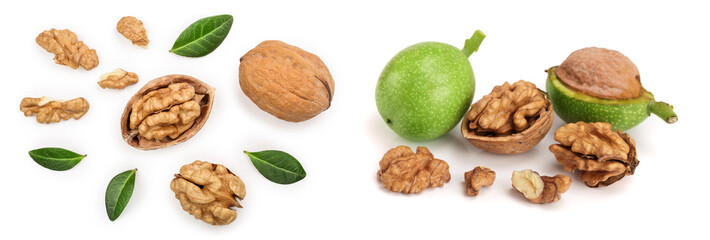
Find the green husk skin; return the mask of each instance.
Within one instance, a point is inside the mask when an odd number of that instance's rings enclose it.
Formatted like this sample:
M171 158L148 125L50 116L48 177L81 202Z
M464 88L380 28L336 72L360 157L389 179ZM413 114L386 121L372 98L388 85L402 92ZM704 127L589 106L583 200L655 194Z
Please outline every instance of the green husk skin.
M633 99L623 100L613 100L601 99L577 92L568 88L557 79L555 72L556 66L547 70L548 76L546 83L546 90L553 104L553 109L561 119L568 123L581 121L586 122L609 122L614 130L618 130L625 131L637 125L647 118L650 114L648 108L650 103L655 102L653 95L644 89L641 97Z

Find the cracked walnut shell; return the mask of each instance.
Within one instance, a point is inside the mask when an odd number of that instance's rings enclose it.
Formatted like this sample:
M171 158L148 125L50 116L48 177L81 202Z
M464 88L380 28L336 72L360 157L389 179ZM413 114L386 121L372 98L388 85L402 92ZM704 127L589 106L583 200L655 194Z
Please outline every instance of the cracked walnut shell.
M511 85L507 82L494 88L490 93L472 105L470 110L465 115L461 127L462 135L473 145L486 151L501 154L515 154L528 151L538 143L548 133L553 121L553 117L550 100L544 92L540 90L532 83L521 80Z
M149 40L145 29L142 22L136 18L132 16L128 16L121 18L117 24L116 28L119 33L132 42L132 44L143 47L147 47Z
M554 139L561 143L550 145L549 149L555 156L558 162L562 164L567 171L571 172L577 170L581 172L581 179L588 187L594 187L607 186L621 179L625 176L633 174L639 163L636 155L635 142L628 134L620 131L612 131L611 124L603 122L588 123L582 122L568 124L558 129L555 133Z
M318 56L291 45L278 41L264 41L240 58L239 73L239 83L244 94L262 110L280 119L292 122L300 122L312 118L329 108L334 94L334 81L326 66Z
M138 149L147 150L168 147L186 141L197 133L207 121L213 104L215 89L193 77L182 75L168 75L150 81L133 96L127 103L121 118L121 129L124 140L130 145Z
M558 79L574 90L596 97L606 99L628 99L640 97L644 93L640 80L640 74L635 64L628 57L617 51L603 48L589 47L572 52L569 56L555 71Z
M120 68L118 68L113 71L102 75L98 84L103 89L107 88L116 89L123 89L130 85L132 85L138 82L138 78L137 74L132 72L128 72Z
M540 204L557 202L561 198L561 194L568 190L572 181L570 177L563 175L557 175L553 177L545 176L541 176L536 172L529 169L519 171L514 171L511 180L514 189L515 189L521 193L531 202Z
M484 186L488 186L492 185L496 177L496 173L490 169L486 167L480 166L476 166L473 170L466 172L464 176L465 180L466 191L466 195L471 196L477 196L480 189Z
M383 185L387 189L393 192L401 192L407 194L422 192L426 188L442 186L450 180L449 165L444 161L439 159L435 159L432 153L425 147L418 147L416 154L408 146L399 146L389 150L383 157L379 163L380 169L377 173L377 178Z
M246 194L245 186L241 179L225 167L219 164L214 164L197 160L193 163L182 166L180 171L170 183L170 189L175 193L175 197L179 200L182 208L196 218L213 225L225 225L230 223L236 219L238 213L230 207L242 208L237 199L243 200Z
M47 51L56 55L54 59L57 64L65 65L70 67L76 69L80 66L86 70L90 70L94 68L99 64L99 60L95 50L87 47L83 41L78 41L77 36L71 31L67 29L59 30L52 28L39 34L36 39L37 44L39 45Z
M40 123L53 123L58 122L61 120L67 120L70 118L78 119L88 112L90 106L87 100L82 97L65 101L58 101L45 96L40 98L23 98L20 105L20 110L27 116L36 115L36 121Z

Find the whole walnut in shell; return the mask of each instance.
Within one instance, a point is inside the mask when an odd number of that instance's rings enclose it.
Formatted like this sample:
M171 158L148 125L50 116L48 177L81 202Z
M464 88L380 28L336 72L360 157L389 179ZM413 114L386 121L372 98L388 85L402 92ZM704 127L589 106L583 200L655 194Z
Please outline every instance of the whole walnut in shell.
M127 103L121 118L121 129L124 140L130 145L138 149L147 150L168 147L186 141L197 133L207 121L213 105L215 89L198 79L184 75L168 75L150 81L133 96Z
M617 51L603 48L588 47L574 51L565 61L564 60L556 70L557 77L568 86L573 89L592 96L605 99L624 99L637 98L644 92L641 84L639 71L636 66L628 57Z
M464 117L461 127L462 134L471 144L486 151L501 154L514 154L528 151L538 143L547 133L551 127L553 121L553 117L550 100L544 92L540 90L532 83L521 80L511 85L507 82L502 85L494 87L491 93L474 103Z
M278 41L264 41L240 58L239 73L239 82L242 90L259 108L280 119L292 122L301 122L314 117L329 108L334 94L334 81L326 66L319 57L294 46Z

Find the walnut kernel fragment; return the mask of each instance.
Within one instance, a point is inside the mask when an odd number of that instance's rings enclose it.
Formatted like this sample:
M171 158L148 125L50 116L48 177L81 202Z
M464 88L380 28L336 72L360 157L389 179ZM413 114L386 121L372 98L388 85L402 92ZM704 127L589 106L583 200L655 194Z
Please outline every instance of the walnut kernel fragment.
M118 68L113 71L102 75L98 84L101 88L122 89L130 85L132 85L138 82L138 78L137 74L132 72L128 72L120 68Z
M399 146L389 150L383 157L379 163L380 169L377 173L377 178L383 185L387 189L393 192L401 192L407 194L422 192L426 188L442 186L450 180L449 165L444 161L439 159L435 159L432 153L425 147L418 147L416 154L408 146Z
M20 110L27 116L36 115L36 121L40 123L53 123L58 122L61 120L68 120L69 118L80 119L89 109L89 104L87 100L82 97L66 101L57 101L45 96L40 98L23 98L20 105Z
M568 176L562 175L557 175L553 177L545 176L541 176L536 172L529 169L519 171L514 171L511 180L513 187L514 188L521 193L531 202L540 204L557 202L561 198L561 194L568 190L572 181Z
M122 18L121 18L117 24L117 31L130 41L135 45L145 47L149 44L149 40L145 29L142 22L136 18L131 16L127 16Z
M55 54L55 58L54 59L57 64L65 65L70 67L76 69L80 66L86 70L90 70L94 68L99 64L99 60L95 50L87 47L83 41L78 41L77 37L74 33L67 29L59 30L53 28L39 34L36 39L37 44L49 52Z
M612 131L611 124L600 122L590 123L579 122L568 124L558 129L555 133L554 139L561 143L552 145L548 148L555 156L558 162L562 164L567 171L571 172L577 170L581 172L580 178L587 186L592 187L607 186L621 179L625 176L633 174L639 163L636 155L635 142L628 134L620 131Z
M469 196L477 196L480 189L484 186L488 186L492 185L496 177L496 173L490 169L486 167L481 166L477 166L472 170L465 173L464 178L465 178L466 194Z
M182 166L180 171L170 183L171 190L175 193L175 197L179 200L182 208L196 218L213 225L225 225L230 223L236 219L238 213L230 207L243 208L237 200L243 200L246 194L245 186L241 179L224 166L219 164L214 164L197 160L193 163Z
M555 73L560 80L572 89L595 97L607 99L626 99L637 98L643 93L643 89L641 85L639 72L635 64L628 57L617 51L603 48L589 47L575 51L569 55L567 59L560 64Z

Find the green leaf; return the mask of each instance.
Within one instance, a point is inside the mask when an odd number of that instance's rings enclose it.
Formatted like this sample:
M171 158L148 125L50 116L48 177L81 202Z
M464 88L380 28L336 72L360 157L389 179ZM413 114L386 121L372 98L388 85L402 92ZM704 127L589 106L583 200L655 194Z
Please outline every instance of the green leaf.
M231 28L233 21L233 17L230 15L219 15L200 19L189 26L182 32L176 40L170 52L174 53L181 56L190 57L202 57L212 52L221 44L228 34Z
M266 150L268 151L254 152L243 151L251 160L253 164L264 177L273 182L281 184L289 184L297 182L306 177L306 173L299 161L289 154L281 151L273 150Z
M118 218L126 206L130 199L132 195L134 187L137 169L131 169L133 170L128 170L117 175L111 180L106 190L105 199L105 204L107 213L110 220L113 221Z
M67 170L72 168L82 160L87 155L82 155L65 149L59 148L47 147L49 148L42 148L29 151L30 157L38 164L46 168L57 171L62 171Z

